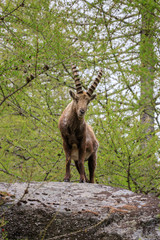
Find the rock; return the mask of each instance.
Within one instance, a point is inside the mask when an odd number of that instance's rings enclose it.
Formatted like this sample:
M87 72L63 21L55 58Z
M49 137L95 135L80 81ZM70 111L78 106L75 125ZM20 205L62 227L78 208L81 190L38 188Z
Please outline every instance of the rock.
M52 240L56 239L69 240L78 240L82 239L93 240L160 240L160 230L159 226L160 220L160 211L159 207L160 201L156 198L134 193L127 190L96 184L64 183L45 182L39 183L31 183L16 183L12 184L4 183L0 183L0 197L4 199L2 202L0 198L0 210L1 218L5 222L4 226L0 225L1 229L0 234L5 232L9 240Z

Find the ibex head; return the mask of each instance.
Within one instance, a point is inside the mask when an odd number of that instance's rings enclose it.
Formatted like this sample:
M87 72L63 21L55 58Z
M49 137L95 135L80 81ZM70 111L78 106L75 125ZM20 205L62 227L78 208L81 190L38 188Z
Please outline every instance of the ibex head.
M72 66L72 67L74 79L75 81L76 89L77 93L75 93L72 91L71 90L69 91L70 95L74 101L78 118L83 118L87 110L87 107L90 101L92 101L96 96L96 94L93 94L93 93L97 86L100 81L100 80L102 76L102 70L100 70L98 75L96 79L94 81L89 89L85 93L82 89L82 88L79 77L78 72L75 65Z

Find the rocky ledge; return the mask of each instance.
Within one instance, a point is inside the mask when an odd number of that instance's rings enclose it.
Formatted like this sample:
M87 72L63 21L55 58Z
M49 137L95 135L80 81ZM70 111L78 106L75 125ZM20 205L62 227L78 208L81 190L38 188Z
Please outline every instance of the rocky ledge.
M160 201L156 198L134 193L127 190L96 184L88 184L53 182L46 182L38 183L33 183L16 183L12 184L4 183L0 183L0 240L5 235L11 240L52 240L56 239L67 240L78 240L82 239L93 240L160 240Z

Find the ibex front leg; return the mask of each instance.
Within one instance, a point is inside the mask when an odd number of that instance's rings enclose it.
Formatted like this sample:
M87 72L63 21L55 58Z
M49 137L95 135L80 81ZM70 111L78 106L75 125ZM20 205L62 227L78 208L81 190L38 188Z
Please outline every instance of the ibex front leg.
M84 183L86 179L85 176L85 172L84 165L85 157L86 147L85 149L86 145L85 140L82 140L82 141L79 148L79 157L78 164L79 166L80 180L81 183Z
M66 160L66 173L64 179L65 182L70 182L71 175L70 172L71 156L71 150L67 143L64 141L63 142L63 147L65 152Z

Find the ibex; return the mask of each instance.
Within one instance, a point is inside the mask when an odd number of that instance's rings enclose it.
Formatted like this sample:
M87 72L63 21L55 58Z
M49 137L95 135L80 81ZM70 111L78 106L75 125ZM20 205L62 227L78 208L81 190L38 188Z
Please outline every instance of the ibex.
M79 77L78 72L75 65L72 66L75 83L77 94L70 90L69 93L73 100L65 109L62 114L59 120L59 128L62 136L63 142L63 147L65 152L66 160L66 173L64 179L65 182L69 182L71 177L70 170L71 159L75 161L76 167L80 175L80 182L87 182L94 183L94 174L96 166L97 151L98 147L98 142L90 125L85 122L84 117L87 110L87 107L91 100L92 100L97 96L93 93L99 82L102 76L102 70L100 70L98 75L91 86L86 92L82 90L82 88ZM89 182L86 176L84 166L84 160L88 160L89 173L90 177Z

